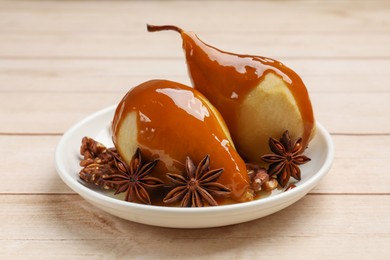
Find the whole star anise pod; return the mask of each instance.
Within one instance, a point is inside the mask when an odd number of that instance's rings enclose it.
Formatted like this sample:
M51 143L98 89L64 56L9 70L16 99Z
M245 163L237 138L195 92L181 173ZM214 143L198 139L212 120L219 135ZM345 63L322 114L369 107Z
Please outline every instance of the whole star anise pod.
M311 160L304 155L301 154L304 148L302 145L302 137L292 142L288 131L285 131L282 136L279 140L272 138L269 139L269 146L271 150L274 154L266 154L261 157L263 161L270 163L268 170L268 174L271 176L277 176L278 183L283 187L287 184L291 176L297 180L301 180L301 172L299 166Z
M180 205L183 207L202 207L206 204L213 206L219 205L213 196L225 198L229 196L231 192L230 189L221 184L216 182L223 172L223 168L211 170L209 168L210 159L208 154L196 168L190 157L186 157L186 171L183 175L167 173L167 177L176 185L166 196L163 200L164 203L175 203L181 201Z
M141 202L145 204L151 204L150 197L147 188L155 188L163 185L163 182L159 179L155 177L147 176L153 167L157 164L158 160L151 161L145 164L142 163L142 158L141 153L138 147L131 160L130 164L128 165L118 156L114 156L116 166L119 171L119 174L107 175L102 175L105 182L111 185L114 185L116 190L115 194L126 192L125 200L131 202Z

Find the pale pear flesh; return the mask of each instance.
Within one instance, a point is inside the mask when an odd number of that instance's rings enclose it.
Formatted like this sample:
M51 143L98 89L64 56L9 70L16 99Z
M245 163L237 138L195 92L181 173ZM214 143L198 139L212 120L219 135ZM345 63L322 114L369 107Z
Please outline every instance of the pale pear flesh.
M303 136L304 128L303 120L295 100L290 90L284 81L279 76L272 73L265 74L264 80L247 95L241 105L240 116L238 120L238 135L241 137L236 139L236 146L240 153L246 156L245 160L254 163L263 163L260 156L271 152L268 145L268 141L270 137L279 139L285 130L289 130L291 138L297 138Z
M138 131L137 122L137 113L133 111L126 114L125 118L123 120L116 137L117 139L117 143L116 147L123 160L128 164L129 164L132 157L136 151L137 147L138 147L137 142Z

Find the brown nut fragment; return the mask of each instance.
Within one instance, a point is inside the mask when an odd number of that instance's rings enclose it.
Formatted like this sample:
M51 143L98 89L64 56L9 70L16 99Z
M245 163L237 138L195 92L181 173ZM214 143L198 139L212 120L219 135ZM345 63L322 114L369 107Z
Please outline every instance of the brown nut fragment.
M86 182L91 183L106 189L115 188L113 184L108 184L103 180L102 175L108 175L117 174L118 170L115 164L114 155L118 154L115 148L107 148L102 144L89 137L84 137L82 140L82 144L80 148L80 152L84 159L80 161L80 164L83 168L79 173L80 178Z
M267 181L263 183L262 188L263 190L267 191L271 191L277 188L278 186L278 181L274 178L272 178Z
M110 164L114 165L114 163L113 154L117 154L117 153L115 148L108 148L108 149L102 144L89 137L84 137L82 140L82 144L80 148L80 153L84 158L80 161L79 165L85 167L93 163L96 164Z
M269 176L266 170L266 169L260 167L260 166L253 164L246 164L249 177L251 182L251 186L253 190L253 191L258 192L262 190L262 185L269 180Z
M84 159L89 159L98 157L99 155L107 149L104 145L100 143L89 137L84 137L82 140L82 144L80 148L80 154L84 156Z
M100 164L92 163L83 168L80 172L79 175L81 179L88 183L91 183L106 189L114 188L114 185L106 183L103 178L103 175L112 175L118 173L117 169L108 164Z

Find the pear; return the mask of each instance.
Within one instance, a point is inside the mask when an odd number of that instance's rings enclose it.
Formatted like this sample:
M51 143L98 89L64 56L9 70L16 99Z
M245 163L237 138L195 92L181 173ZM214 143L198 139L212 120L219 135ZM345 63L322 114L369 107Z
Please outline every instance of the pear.
M164 80L151 80L131 89L118 104L112 124L114 145L125 162L129 163L138 146L146 160L160 159L160 161L153 170L152 175L159 178L168 183L167 173L182 174L185 170L185 163L187 155L197 164L208 154L210 158L210 169L224 168L224 171L217 181L231 190L231 198L236 201L247 201L253 199L245 163L236 151L232 141L227 127L221 115L201 93L190 87L175 82Z
M270 137L279 139L285 130L289 130L292 139L302 137L302 145L306 148L315 131L315 122L311 102L306 88L302 80L295 72L278 61L266 57L236 54L222 51L203 42L192 32L187 32L175 26L170 25L158 26L147 25L148 31L174 30L180 33L183 41L183 47L186 57L188 69L194 88L203 93L219 111L225 120L237 149L242 158L251 163L261 163L261 156L269 152L268 141Z

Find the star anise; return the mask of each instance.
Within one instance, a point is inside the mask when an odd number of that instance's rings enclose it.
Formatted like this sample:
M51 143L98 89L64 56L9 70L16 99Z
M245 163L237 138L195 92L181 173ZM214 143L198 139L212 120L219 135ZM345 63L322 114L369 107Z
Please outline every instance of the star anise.
M196 168L190 157L186 157L186 171L183 175L167 173L167 177L176 185L166 196L163 200L166 203L175 203L181 201L181 207L202 207L206 204L212 206L217 206L218 204L213 196L225 198L229 196L231 192L230 189L221 184L216 182L223 172L223 168L211 170L209 168L210 159L208 154Z
M302 138L298 138L297 140L293 141L291 139L288 131L285 131L282 136L279 140L272 138L269 139L269 146L273 154L266 154L261 157L263 161L270 163L268 170L269 176L277 176L278 183L283 187L285 187L289 180L291 176L297 180L301 180L301 172L299 166L311 160L304 155L300 154L303 152L304 147L302 147Z
M107 175L103 175L104 181L109 184L114 185L116 190L115 194L126 192L125 200L131 202L141 202L145 204L151 204L150 195L149 197L148 188L155 188L163 185L163 182L159 179L148 175L152 168L157 164L158 160L154 160L145 164L142 163L142 158L141 153L139 147L133 156L129 165L128 165L118 156L114 156L116 166L119 171L119 174Z

